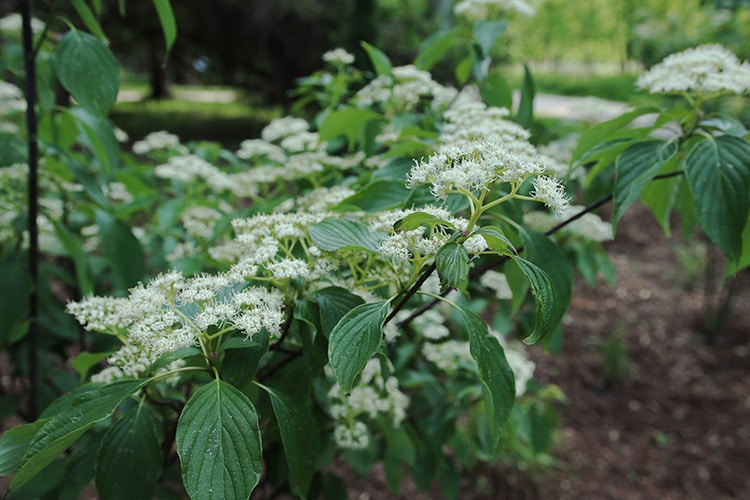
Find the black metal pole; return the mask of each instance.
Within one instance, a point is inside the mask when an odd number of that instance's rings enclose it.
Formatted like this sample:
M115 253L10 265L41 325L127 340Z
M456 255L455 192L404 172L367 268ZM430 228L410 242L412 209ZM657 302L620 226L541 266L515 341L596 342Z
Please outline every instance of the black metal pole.
M28 139L28 203L27 210L29 241L29 250L28 261L32 287L29 299L28 361L29 379L28 406L28 417L34 421L38 415L37 399L38 391L38 354L37 350L38 324L39 254L37 221L38 205L38 161L39 157L37 137L36 94L36 56L33 45L33 33L31 23L34 9L33 0L25 0L23 4L22 21L22 38L25 66L26 124Z

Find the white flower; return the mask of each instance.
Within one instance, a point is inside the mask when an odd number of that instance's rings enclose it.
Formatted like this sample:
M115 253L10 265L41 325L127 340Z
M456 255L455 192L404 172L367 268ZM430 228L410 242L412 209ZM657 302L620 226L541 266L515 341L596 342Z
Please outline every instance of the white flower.
M323 61L330 62L336 64L348 65L353 63L355 59L354 55L351 54L342 48L337 48L327 52L322 56Z
M236 153L237 157L243 159L248 160L256 157L260 157L264 156L275 162L282 163L286 160L286 155L281 147L264 140L258 139L248 139L250 140L245 140L240 143L240 148Z
M272 142L285 137L307 131L309 127L308 122L304 119L286 116L288 117L277 118L271 121L261 132L262 139L268 142Z
M729 50L718 44L706 44L669 55L661 62L639 77L636 83L637 86L648 90L652 93L671 93L684 92L694 94L707 94L721 92L727 92L741 94L750 91L750 65L747 61L740 63L737 57Z
M481 284L495 292L495 297L499 300L507 300L512 299L513 294L505 274L492 270L488 270L481 276L480 281Z
M569 205L569 199L565 192L564 186L555 178L543 176L532 179L533 189L530 193L530 196L536 199L552 209L557 217L561 217L565 212Z
M530 17L535 15L536 12L533 6L523 0L462 0L455 5L454 10L455 14L463 16L472 21L484 20L492 17L492 12L502 12L510 10L517 12Z
M132 149L135 154L143 155L155 150L174 149L184 154L187 154L187 150L180 143L179 137L164 130L150 133L143 139L135 142L133 145Z

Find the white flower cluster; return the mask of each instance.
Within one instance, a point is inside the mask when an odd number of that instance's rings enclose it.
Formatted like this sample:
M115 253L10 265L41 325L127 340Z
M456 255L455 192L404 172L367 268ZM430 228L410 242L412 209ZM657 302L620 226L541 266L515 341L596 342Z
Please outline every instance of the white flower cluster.
M559 232L565 234L578 236L588 240L600 242L607 241L612 239L612 228L610 223L603 220L597 215L593 213L587 213L564 227ZM555 225L558 222L545 212L539 211L532 211L524 214L524 224L540 232L546 231ZM571 216L576 215L586 208L584 206L575 205L569 208L567 213Z
M372 81L358 92L356 98L358 104L362 107L368 107L376 104L385 105L390 112L403 112L415 109L422 99L430 99L432 109L443 109L455 97L457 90L443 86L433 80L429 72L419 69L412 65L393 67L391 76L381 75Z
M200 240L209 241L213 235L216 225L223 216L222 212L214 208L196 205L190 207L182 212L181 217L182 224L189 236Z
M330 411L333 418L339 423L334 434L337 444L342 448L365 448L369 442L364 424L357 420L358 417L366 417L374 421L380 414L390 417L391 422L394 427L399 427L406 417L406 410L409 404L409 398L398 388L398 380L393 376L384 376L381 369L381 362L376 358L369 360L362 372L360 380L349 395L344 394L337 384L333 384L328 394L331 401Z
M494 13L502 13L506 11L514 11L530 17L535 15L536 12L534 7L524 0L462 0L455 5L454 10L456 15L463 16L471 21L477 21L491 18Z
M546 167L537 156L532 146L524 147L527 143L515 142L508 144L491 141L478 141L454 146L445 146L425 160L416 161L407 177L407 187L414 188L421 184L429 184L432 194L438 199L446 199L449 193L473 193L491 190L494 184L503 183L519 186L527 179L531 177L534 188L530 195L551 208L559 215L565 211L569 202L563 186L554 178L540 175L546 171Z
M369 227L371 232L389 233L387 237L382 240L379 247L380 254L387 258L405 262L416 256L424 258L436 256L437 252L447 241L453 231L465 231L468 226L468 219L453 216L448 210L434 206L427 206L417 209L404 210L400 209L385 211L375 214L371 221ZM451 226L435 225L429 229L422 226L415 229L395 231L393 227L396 222L416 212L423 212L445 221ZM476 254L487 249L487 244L483 237L476 235L467 239L463 244L470 254Z
M480 98L469 93L463 93L442 116L447 122L442 126L440 141L445 144L460 144L480 140L488 140L505 143L526 142L531 135L528 131L514 122L504 119L510 114L506 108L488 107L482 102Z
M288 117L277 118L271 121L261 132L262 139L268 142L273 142L280 139L303 132L307 131L309 127L308 122L304 119L286 116Z
M218 330L237 330L249 337L264 329L274 336L278 336L283 319L283 295L279 290L256 287L239 288L243 282L231 278L228 274L202 275L187 278L176 270L156 277L146 284L141 284L131 289L127 298L103 297L94 296L67 305L67 309L86 329L116 335L122 340L123 346L107 360L112 365L118 367L123 376L141 376L147 373L149 366L165 353L174 351L182 347L196 345L200 336L213 326Z
M348 52L342 48L337 48L327 52L322 56L323 61L328 62L335 64L347 65L353 63L355 59L354 55Z
M0 32L2 32L19 36L22 30L22 14L14 13L6 16L0 19ZM36 34L44 30L45 26L44 22L36 18L32 18L31 21L32 32Z
M638 87L647 89L652 93L675 93L706 94L727 92L741 94L750 91L750 65L747 61L740 63L735 54L718 44L706 44L669 55L661 62L639 77L636 83Z
M187 149L181 144L178 136L163 130L150 133L141 140L137 141L133 144L132 150L135 154L142 155L155 151L173 150L182 154L187 154Z
M102 186L102 191L106 197L113 201L125 203L129 203L133 200L133 196L128 190L126 185L120 182L112 182Z
M274 162L281 163L285 161L286 155L284 151L281 147L261 139L249 139L241 142L240 147L236 154L238 158L246 160L265 157Z
M21 113L26 110L26 102L22 91L13 84L0 80L0 116Z
M492 270L487 270L480 278L480 284L492 290L495 296L499 300L512 300L513 294L508 282L507 276L503 273Z

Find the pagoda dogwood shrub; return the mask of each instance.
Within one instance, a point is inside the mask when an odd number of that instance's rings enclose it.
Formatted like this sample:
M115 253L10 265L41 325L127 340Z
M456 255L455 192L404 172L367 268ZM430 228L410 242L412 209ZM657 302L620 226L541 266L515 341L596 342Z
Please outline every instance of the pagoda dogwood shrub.
M77 298L49 305L63 310L59 341L71 341L63 322L73 319L87 332L86 350L70 361L81 379L48 405L36 421L12 428L0 440L0 470L11 475L11 493L34 496L38 488L75 495L93 478L101 498L145 498L185 492L192 498L247 498L256 487L307 497L335 497L343 486L330 467L339 458L363 474L381 461L388 486L396 493L406 471L423 490L438 480L447 497L459 496L459 476L483 461L507 459L526 467L549 463L556 403L565 398L555 386L539 386L524 344L559 345L576 266L589 281L610 269L600 242L610 238L623 212L640 197L665 225L672 208L687 214L686 231L700 226L728 257L728 274L749 265L750 144L745 126L728 116L704 114L704 103L728 93L743 93L747 65L726 54L721 66L675 63L689 71L678 84L667 85L657 66L638 81L644 88L683 95L688 106L637 109L586 130L567 160L545 155L531 141L533 82L527 71L520 108L513 114L504 105L510 96L498 90L502 76L490 68L493 45L502 35L506 21L465 18L455 28L428 41L412 65L393 66L385 53L363 43L376 72L369 74L352 67L353 57L339 48L322 56L326 68L302 81L296 92L307 118L288 116L270 122L258 138L247 138L234 152L208 142L184 144L168 131L154 132L120 153L115 129L105 117L114 97L90 88L83 70L109 64L107 47L95 36L73 30L48 50L59 79L78 102L67 110L45 109L40 136L44 186L39 225L44 252L70 264L55 274ZM12 226L23 227L24 158L15 158L1 168L4 216ZM614 171L612 226L574 201L575 193ZM429 71L452 47L466 51L456 71L459 89L435 81ZM27 236L20 232L2 232L2 270L22 262ZM5 318L6 346L23 342L24 319ZM639 115L660 112L652 126L627 127ZM26 139L20 128L4 131L4 140L21 143ZM529 15L523 3L494 2L491 11L504 6ZM73 51L82 62L81 74L66 66ZM2 95L16 103L20 91L9 83ZM462 2L458 13L475 11L483 2ZM723 48L697 49L693 57Z

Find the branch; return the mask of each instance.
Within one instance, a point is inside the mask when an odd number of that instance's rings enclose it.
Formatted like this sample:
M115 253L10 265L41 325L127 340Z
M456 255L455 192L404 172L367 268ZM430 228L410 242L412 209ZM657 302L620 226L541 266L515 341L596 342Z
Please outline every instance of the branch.
M583 216L601 207L613 199L613 194L609 194L587 206L583 210L554 226L544 232L545 236L549 236L557 232ZM480 266L473 268L469 274L470 278L475 278L496 267L504 263L511 258L507 256L498 256ZM402 328L406 326L415 319L436 305L440 299L433 299L418 308L409 316L398 323L397 327ZM415 294L421 285L435 269L435 263L425 271L428 275L420 278L410 289L404 299L409 300ZM684 171L676 171L656 176L651 180L660 180L682 175ZM389 317L390 318L396 314L405 304L405 300L401 300ZM452 289L448 289L441 292L440 296L444 298ZM515 250L518 254L524 250L524 246L520 246Z

